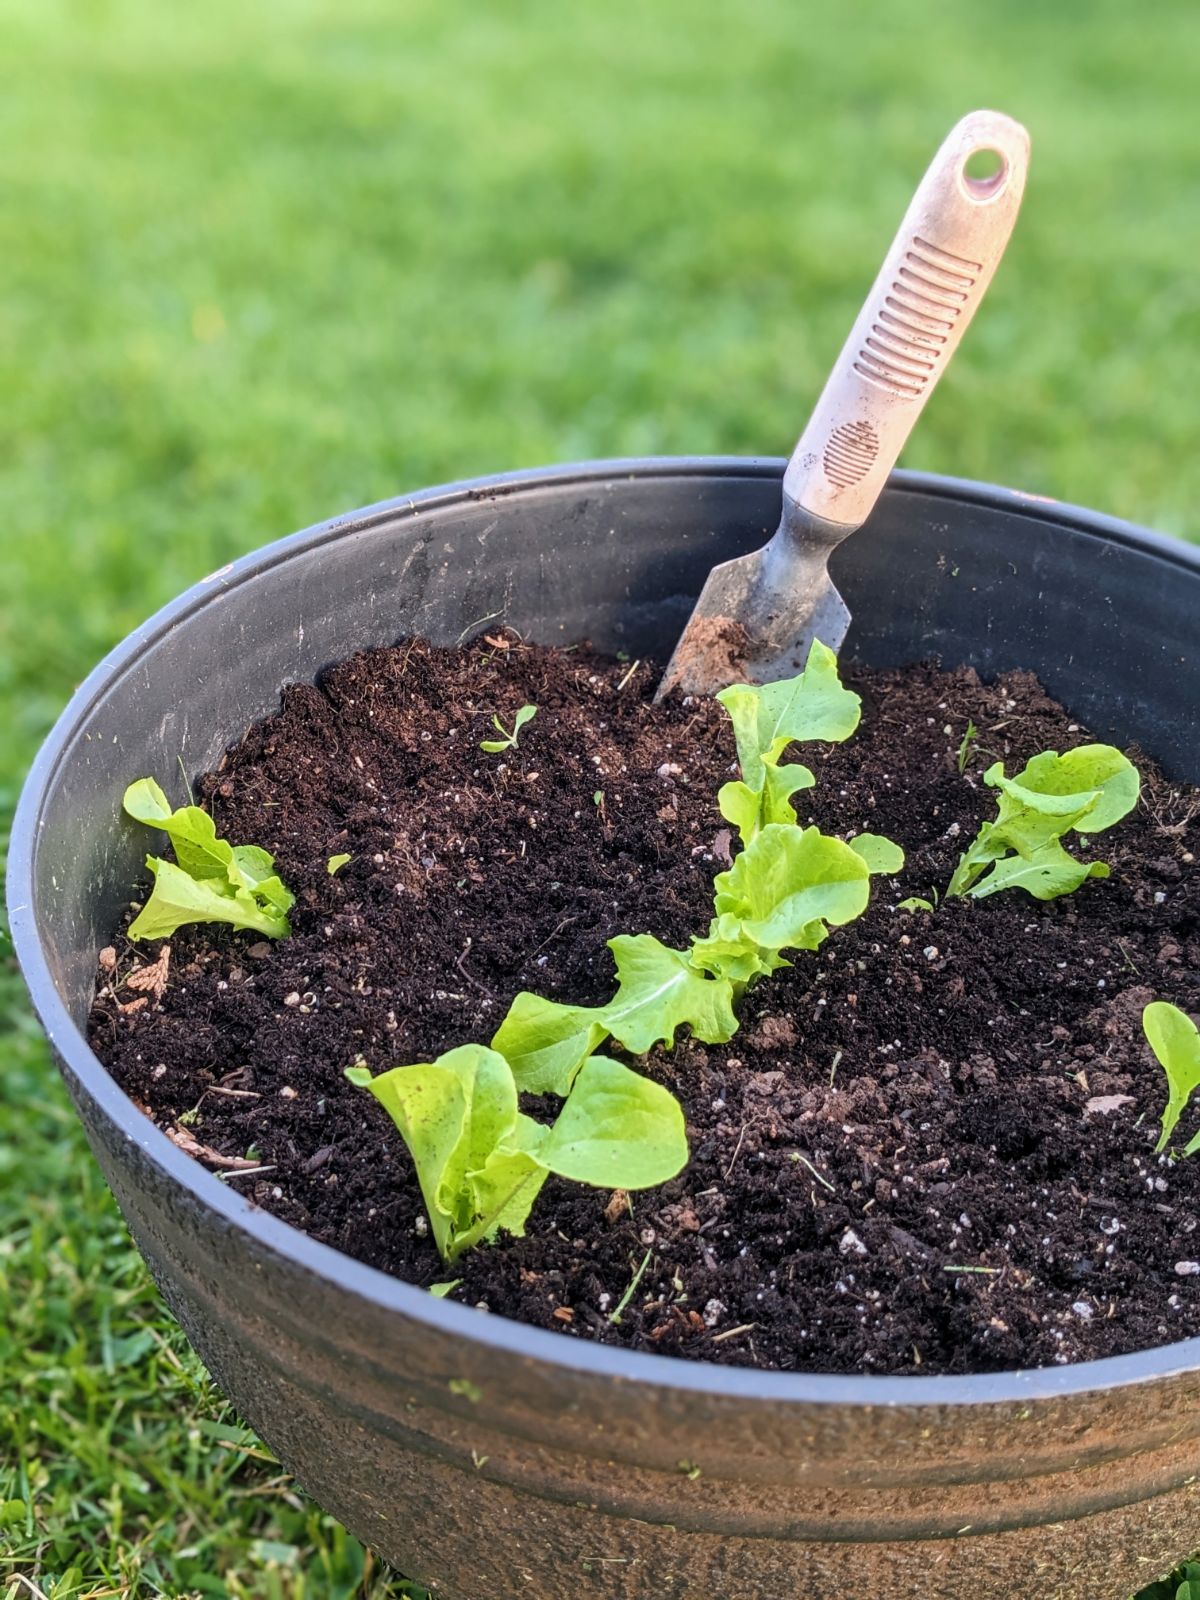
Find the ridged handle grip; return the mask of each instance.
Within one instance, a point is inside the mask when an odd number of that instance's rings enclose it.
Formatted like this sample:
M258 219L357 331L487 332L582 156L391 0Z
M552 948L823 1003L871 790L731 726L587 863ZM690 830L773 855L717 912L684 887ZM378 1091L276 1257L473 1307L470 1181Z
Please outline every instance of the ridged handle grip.
M1008 242L1022 198L1029 159L1029 135L1019 123L1000 113L981 109L963 118L944 141L920 184L876 280L786 469L784 495L808 514L851 528L861 525L871 511L917 419L977 309ZM966 170L972 155L993 151L1000 164L988 178L973 178Z

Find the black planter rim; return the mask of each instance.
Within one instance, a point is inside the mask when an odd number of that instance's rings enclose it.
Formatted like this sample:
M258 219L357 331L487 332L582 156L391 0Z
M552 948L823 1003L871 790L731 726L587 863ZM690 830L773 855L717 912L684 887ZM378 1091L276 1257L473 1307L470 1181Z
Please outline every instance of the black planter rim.
M105 656L78 687L34 758L15 811L7 869L7 908L15 951L37 1015L53 1049L92 1102L164 1175L262 1248L378 1307L425 1324L431 1334L472 1341L504 1354L583 1374L733 1400L845 1406L960 1406L1029 1404L1161 1380L1200 1369L1200 1336L1091 1362L965 1376L847 1375L758 1371L627 1350L574 1339L457 1304L355 1260L252 1204L175 1146L126 1096L91 1050L58 993L38 935L34 911L34 858L44 798L95 700L134 663L146 646L231 587L254 579L273 567L345 534L460 500L504 497L550 484L607 482L628 477L738 477L782 479L783 458L719 456L626 458L526 469L436 486L345 513L260 547L199 581L138 626ZM1200 548L1107 515L1016 490L933 474L897 470L890 480L890 491L939 498L1033 518L1159 558L1184 570L1200 573Z

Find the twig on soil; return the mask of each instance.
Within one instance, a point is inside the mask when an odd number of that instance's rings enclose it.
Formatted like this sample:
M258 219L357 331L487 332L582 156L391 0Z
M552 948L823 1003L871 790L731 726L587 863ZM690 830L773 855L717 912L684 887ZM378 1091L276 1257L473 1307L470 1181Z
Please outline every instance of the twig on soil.
M558 936L566 927L580 920L580 913L562 920L545 940L531 952L531 957L536 955Z
M456 641L456 647L460 647L469 634L475 629L503 614L501 610L486 615L468 624L461 632Z
M738 1139L732 1156L728 1166L723 1174L724 1181L728 1181L735 1165L742 1146L746 1129L746 1125L743 1123L739 1131Z
M468 936L463 950L455 963L456 968L467 982L489 997L494 998L493 991L480 981L467 972L463 964L472 946L473 940Z
M226 1156L199 1141L185 1129L176 1126L165 1129L169 1139L186 1154L225 1171L241 1173L264 1170L258 1161L242 1157Z

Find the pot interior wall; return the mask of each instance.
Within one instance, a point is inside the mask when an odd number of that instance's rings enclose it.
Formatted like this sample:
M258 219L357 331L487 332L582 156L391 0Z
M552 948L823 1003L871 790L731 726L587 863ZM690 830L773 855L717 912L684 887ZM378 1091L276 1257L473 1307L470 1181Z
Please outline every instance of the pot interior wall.
M90 1001L95 955L143 872L144 834L120 815L125 782L152 773L178 798L178 774L208 769L248 724L275 708L281 684L312 678L331 661L413 632L450 645L502 620L541 643L589 640L601 649L665 658L711 565L754 548L773 531L780 507L778 462L656 463L649 468L540 474L393 503L288 539L214 576L115 652L57 765L41 816L35 868L39 922L60 993L80 1024ZM933 655L989 674L1028 667L1100 737L1140 745L1176 775L1200 780L1194 709L1200 701L1200 660L1193 645L1200 606L1200 566L1193 557L1097 531L1075 519L939 481L899 478L869 523L834 554L834 574L855 616L846 652L876 667Z

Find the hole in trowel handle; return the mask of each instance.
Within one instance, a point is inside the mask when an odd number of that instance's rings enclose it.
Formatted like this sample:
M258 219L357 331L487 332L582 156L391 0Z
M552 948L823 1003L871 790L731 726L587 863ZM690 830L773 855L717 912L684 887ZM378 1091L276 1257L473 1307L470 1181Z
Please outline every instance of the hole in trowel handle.
M1009 174L1009 163L1004 153L988 145L973 151L964 162L961 172L962 185L969 198L981 202L993 199L1002 192Z

